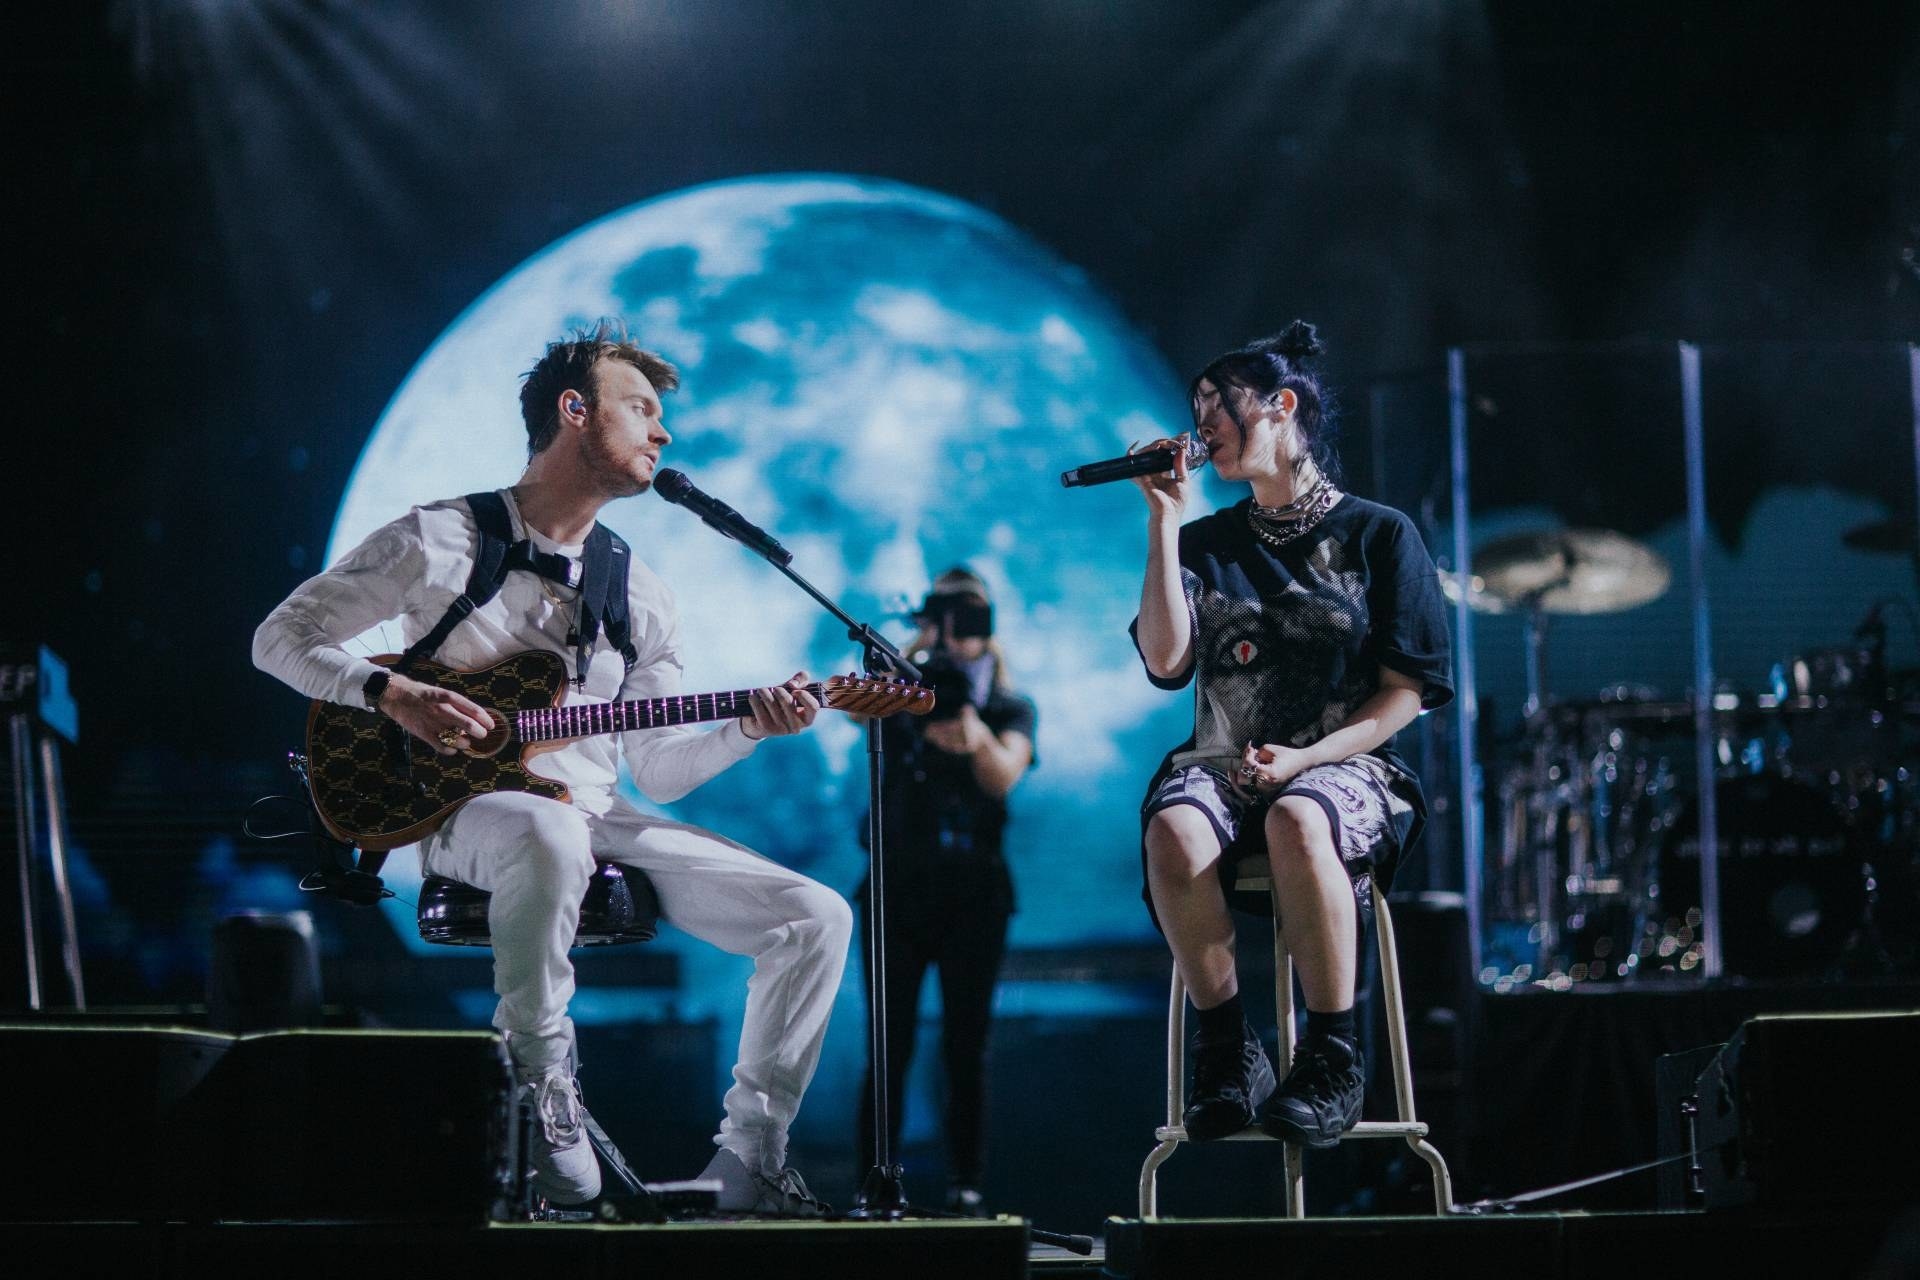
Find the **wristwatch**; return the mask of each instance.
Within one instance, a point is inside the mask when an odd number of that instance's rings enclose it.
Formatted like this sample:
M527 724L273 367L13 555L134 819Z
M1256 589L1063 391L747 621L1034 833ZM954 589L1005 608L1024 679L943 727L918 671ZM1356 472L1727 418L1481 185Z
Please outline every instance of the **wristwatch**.
M379 701L391 681L391 673L383 669L372 674L362 687L363 697L369 709L380 712Z

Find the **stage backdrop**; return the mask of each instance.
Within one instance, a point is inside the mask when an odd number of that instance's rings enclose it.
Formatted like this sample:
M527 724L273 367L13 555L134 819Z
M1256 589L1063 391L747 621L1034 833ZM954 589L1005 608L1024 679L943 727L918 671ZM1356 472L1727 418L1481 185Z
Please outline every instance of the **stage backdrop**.
M1137 798L1156 759L1188 731L1191 699L1151 688L1128 640L1144 548L1144 509L1131 485L1068 492L1059 471L1186 426L1184 391L1169 367L1075 270L999 219L957 200L894 183L832 175L780 175L715 183L635 205L564 237L509 274L462 314L417 363L376 425L345 495L328 553L330 561L412 504L510 482L526 457L517 397L520 377L552 338L604 315L623 317L635 339L678 364L685 386L666 398L667 461L787 542L798 570L860 618L890 618L889 633L903 642L913 630L898 614L942 568L965 561L995 586L998 629L1017 683L1039 703L1039 766L1015 793L1010 855L1020 892L1015 945L1081 944L1152 936L1137 894ZM689 692L777 682L802 665L817 673L850 670L859 659L843 628L762 560L661 501L645 496L609 507L605 518L678 594ZM865 803L864 737L852 720L829 714L803 739L775 743L670 809L674 817L710 826L846 891L860 881ZM389 904L397 933L419 947L409 905ZM401 647L393 628L362 640L368 653ZM404 900L413 868L400 856L391 874Z

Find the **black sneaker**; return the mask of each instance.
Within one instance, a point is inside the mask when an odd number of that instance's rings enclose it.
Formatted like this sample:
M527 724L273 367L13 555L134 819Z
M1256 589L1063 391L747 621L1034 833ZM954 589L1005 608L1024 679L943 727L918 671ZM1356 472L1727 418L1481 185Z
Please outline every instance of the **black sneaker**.
M1212 1141L1236 1133L1252 1124L1258 1107L1276 1090L1276 1076L1260 1041L1244 1020L1238 1037L1218 1040L1206 1040L1196 1033L1193 1039L1194 1081L1182 1120L1189 1141Z
M1360 1120L1364 1090L1364 1064L1358 1046L1335 1036L1300 1043L1291 1071L1259 1115L1262 1130L1270 1136L1317 1149L1331 1147Z

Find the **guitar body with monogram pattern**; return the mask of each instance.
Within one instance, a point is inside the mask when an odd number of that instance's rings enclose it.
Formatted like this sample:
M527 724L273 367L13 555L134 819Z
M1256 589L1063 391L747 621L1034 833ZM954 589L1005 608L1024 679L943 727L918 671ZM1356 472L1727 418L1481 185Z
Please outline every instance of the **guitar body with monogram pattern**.
M624 702L563 704L567 683L564 659L550 651L528 650L471 672L424 660L407 672L413 679L458 692L487 710L494 730L462 751L445 756L375 711L315 700L310 706L306 735L309 783L317 813L330 835L373 853L419 841L443 824L465 802L480 794L518 791L566 802L566 786L541 776L528 766L537 756L583 737L751 716L751 689ZM882 717L900 711L924 716L934 705L933 691L911 682L841 675L805 686L826 709ZM387 667L399 662L398 654L371 659Z

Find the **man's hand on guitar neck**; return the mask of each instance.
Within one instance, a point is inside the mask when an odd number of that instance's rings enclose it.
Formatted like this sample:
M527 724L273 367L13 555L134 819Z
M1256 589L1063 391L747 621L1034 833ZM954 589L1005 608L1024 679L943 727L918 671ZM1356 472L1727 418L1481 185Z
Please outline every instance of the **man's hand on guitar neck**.
M820 704L805 688L811 679L803 669L783 685L751 691L754 714L742 722L742 730L751 740L797 733L811 725L820 710Z
M377 709L442 755L452 755L489 734L493 728L487 712L476 703L457 692L427 684L396 673L392 675L378 702ZM442 734L451 736L450 743Z

